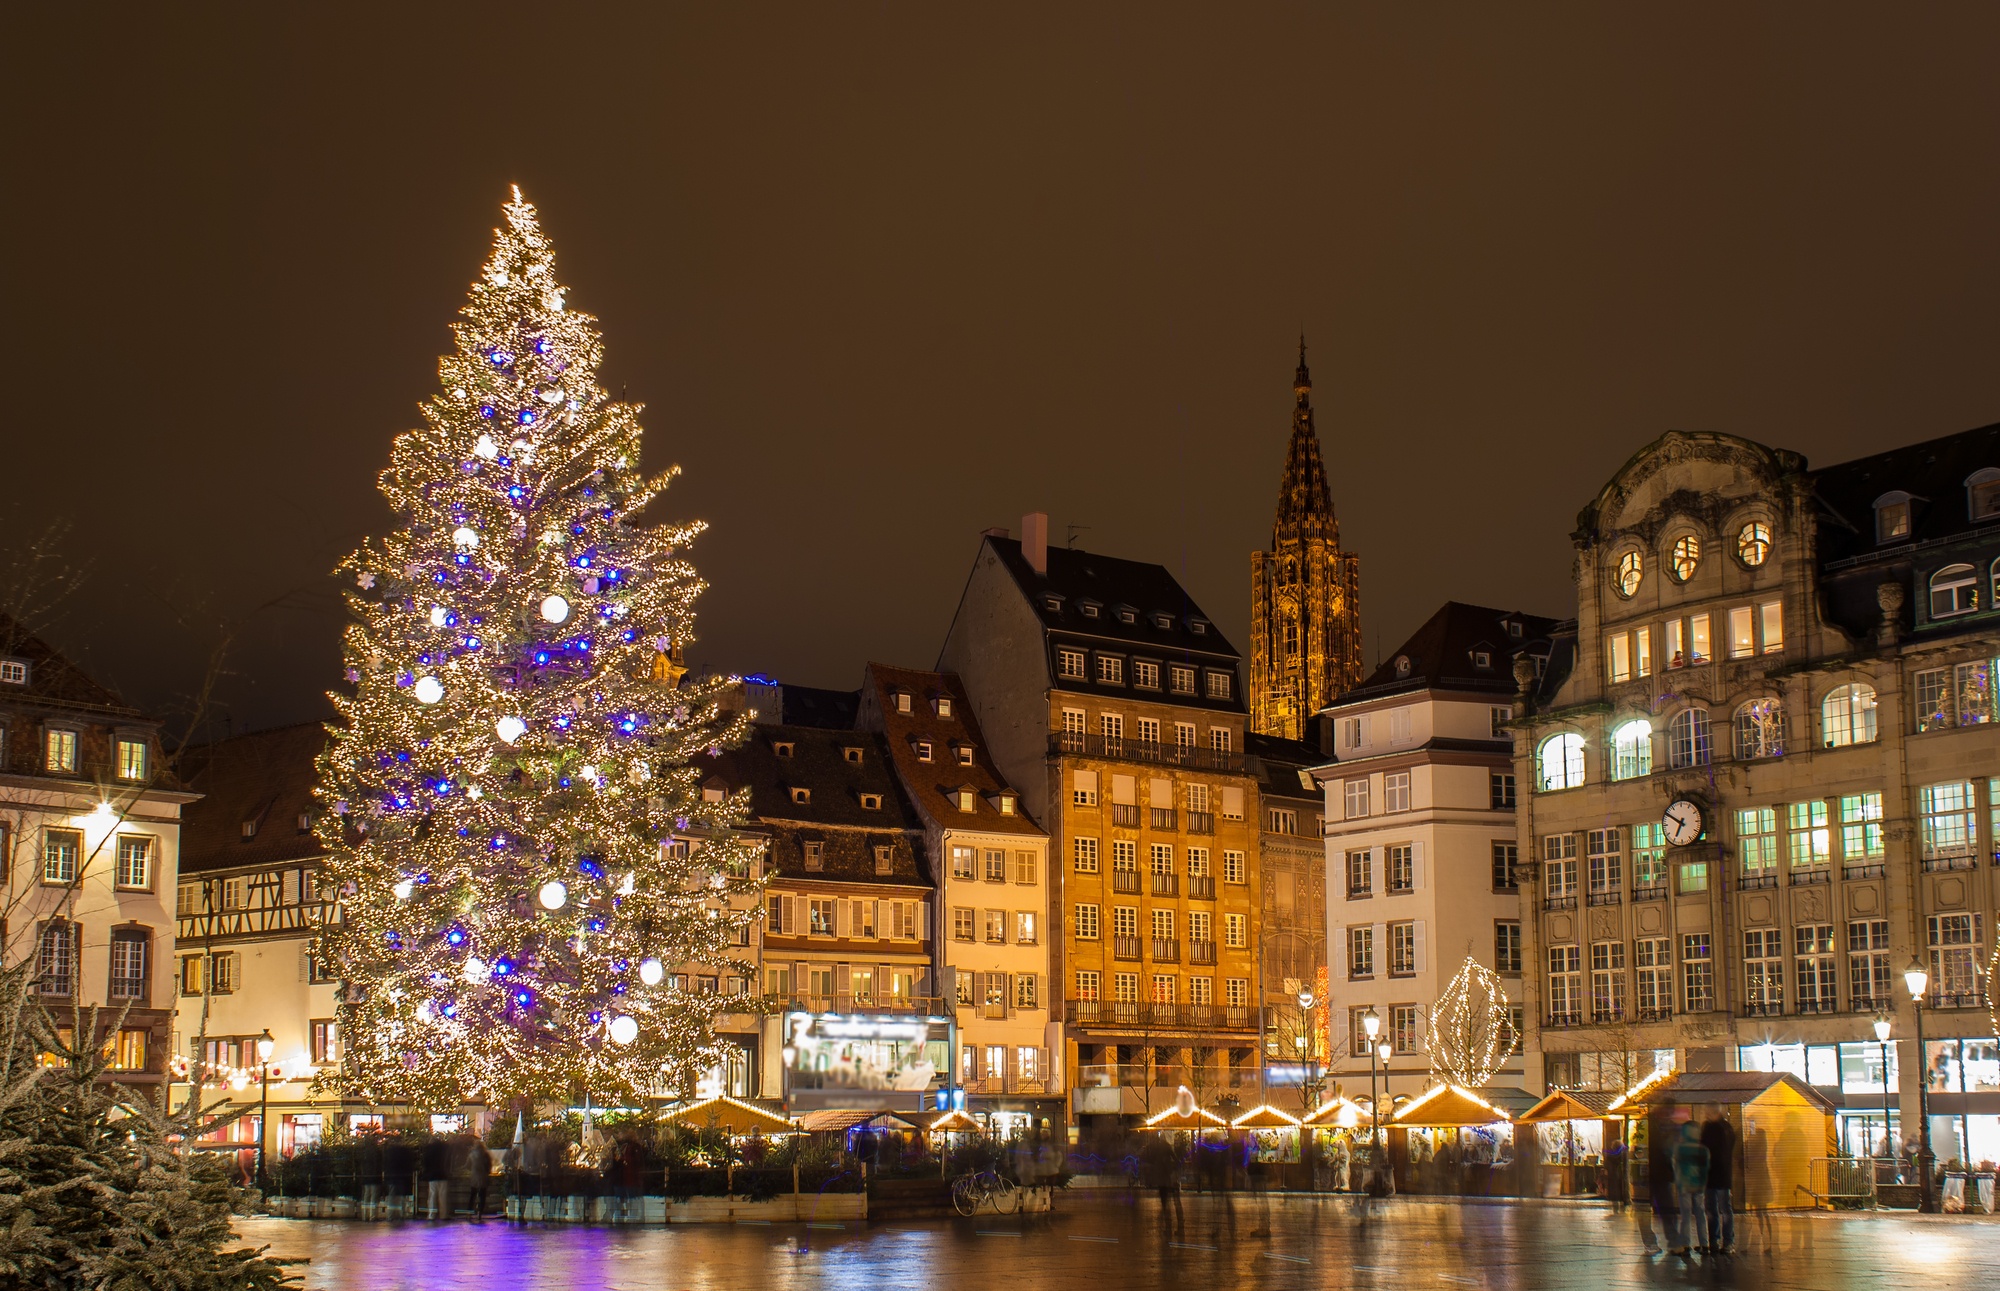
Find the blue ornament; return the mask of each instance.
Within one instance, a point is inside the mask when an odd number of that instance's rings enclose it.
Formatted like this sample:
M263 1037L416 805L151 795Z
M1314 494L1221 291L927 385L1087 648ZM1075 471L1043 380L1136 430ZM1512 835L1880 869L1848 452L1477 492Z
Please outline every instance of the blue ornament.
M496 367L503 368L513 361L513 355L503 350L496 350L490 352L489 357Z
M496 409L491 405L481 405L479 410L480 416L484 419L492 419L496 414Z
M538 354L546 354L550 348L548 340L546 336L541 336L536 338L534 345L535 349Z
M528 409L521 409L518 414L518 420L521 425L531 425L535 422L536 416L532 410Z

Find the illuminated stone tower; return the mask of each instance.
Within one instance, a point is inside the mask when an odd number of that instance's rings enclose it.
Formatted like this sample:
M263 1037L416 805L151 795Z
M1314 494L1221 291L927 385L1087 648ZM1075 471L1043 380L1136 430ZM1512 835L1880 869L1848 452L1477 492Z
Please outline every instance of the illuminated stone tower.
M1293 426L1269 550L1252 553L1252 630L1250 676L1251 723L1257 733L1303 739L1308 719L1362 679L1357 556L1342 551L1310 400L1311 384L1301 337Z

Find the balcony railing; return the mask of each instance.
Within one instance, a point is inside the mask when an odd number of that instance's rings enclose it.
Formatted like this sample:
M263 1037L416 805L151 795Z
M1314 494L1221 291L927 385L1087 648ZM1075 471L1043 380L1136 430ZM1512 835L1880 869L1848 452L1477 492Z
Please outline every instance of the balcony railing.
M1187 946L1189 963L1193 965L1212 965L1216 963L1216 946L1212 940L1190 940Z
M1670 1007L1646 1007L1642 1006L1636 1012L1637 1021L1646 1022L1654 1022L1667 1020L1671 1017L1672 1011Z
M810 994L741 996L747 1007L760 1000L766 1008L817 1013L885 1013L947 1016L959 1006L957 1001L941 997L841 993L833 995L814 995Z
M1078 733L1056 733L1049 737L1050 754L1071 754L1145 763L1173 765L1220 772L1242 772L1244 756L1239 752L1173 745Z
M1152 873L1151 878L1151 893L1155 896L1178 896L1178 876L1170 873Z
M1842 869L1843 878L1851 880L1884 876L1884 866L1882 862L1869 863L1844 865Z
M1588 904L1592 906L1600 906L1621 904L1623 893L1619 889L1595 890L1588 894Z
M1113 948L1113 959L1136 961L1141 958L1139 937L1134 936L1114 936L1112 940Z
M1865 1013L1888 1012L1893 1010L1894 1004L1892 997L1878 997L1863 995L1855 995L1850 998L1849 1011L1856 1013Z
M1831 878L1829 869L1824 867L1796 869L1790 873L1789 881L1792 886L1804 886L1830 884Z
M1741 874L1738 881L1738 890L1754 890L1775 888L1778 884L1778 876L1774 870Z
M1188 879L1188 896L1192 899L1211 900L1215 899L1215 881L1213 875L1190 875Z
M1148 1029L1255 1031L1259 1020L1258 1010L1246 1006L1224 1006L1185 1004L1158 1004L1071 1000L1065 1004L1066 1022L1077 1025Z
M1154 937L1151 941L1152 959L1157 963L1178 963L1181 956L1178 939Z
M1836 1001L1832 999L1802 998L1796 1002L1796 1012L1800 1014L1830 1014L1838 1011Z
M1955 992L1934 991L1928 997L1928 1008L1963 1008L1984 1007L1986 1003L1986 995L1983 991Z
M1577 908L1577 899L1574 894L1562 896L1548 896L1544 898L1543 909L1548 911L1561 910L1573 910Z
M1121 893L1138 894L1141 890L1140 874L1135 870L1129 869L1113 869L1112 874L1114 892Z
M1752 1000L1745 1003L1742 1010L1743 1016L1758 1017L1767 1017L1782 1016L1784 1012L1783 1000Z
M1545 1025L1552 1028L1566 1028L1582 1025L1583 1019L1582 1014L1578 1012L1552 1012L1545 1018Z
M1112 823L1115 827L1139 828L1139 807L1135 804L1121 804L1115 803L1111 805Z
M1185 1085L1204 1099L1211 1090L1255 1089L1260 1083L1260 1071L1255 1067L1228 1067L1210 1065L1198 1068L1187 1064L1158 1064L1148 1067L1143 1061L1124 1064L1095 1064L1078 1067L1076 1077L1076 1088L1106 1088L1120 1086L1172 1090Z
M1668 887L1663 883L1635 887L1632 892L1632 901L1635 903L1651 901L1665 900L1668 894Z
M1625 1010L1620 1006L1605 1008L1592 1008L1591 1019L1594 1024L1609 1024L1623 1021L1625 1017Z
M1962 854L1924 857L1922 861L1922 868L1924 872L1972 870L1977 865L1974 857L1970 852Z
M1045 1077L1038 1076L1032 1077L1009 1073L1003 1076L984 1076L965 1081L960 1085L968 1094L985 1095L1018 1094L1042 1094L1051 1092L1050 1081Z
M1202 834L1213 834L1215 830L1215 818L1213 813L1191 811L1187 812L1187 832Z
M1176 809L1153 807L1148 809L1150 827L1157 830L1172 830L1176 828Z

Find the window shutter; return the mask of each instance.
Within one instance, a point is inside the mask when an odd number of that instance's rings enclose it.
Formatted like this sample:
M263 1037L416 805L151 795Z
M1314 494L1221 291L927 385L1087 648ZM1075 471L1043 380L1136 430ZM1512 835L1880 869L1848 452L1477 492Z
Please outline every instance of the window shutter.
M1033 975L1034 985L1034 1006L1038 1009L1046 1010L1049 1006L1045 992L1047 984L1044 974L1037 973ZM1045 1061L1042 1068L1045 1075L1046 1069Z
M1419 840L1412 843L1412 885L1414 890L1422 890L1426 885L1425 870L1426 854L1425 843Z
M1149 780L1149 806L1159 809L1171 809L1175 806L1171 779L1152 776Z
M1011 1017L1016 1010L1016 992L1018 988L1018 975L1009 975L1003 974L1003 988L1007 1014Z
M787 930L789 935L803 935L811 932L809 899L803 896L797 896L790 899L790 907L787 912L788 917Z
M852 937L852 915L851 902L845 898L840 898L835 900L836 922L836 935L843 938Z
M310 952L308 948L300 952L298 960L298 981L304 983L309 981L309 972Z
M1379 922L1372 925L1371 935L1374 958L1373 968L1376 976L1386 976L1389 970L1391 952L1388 940L1386 922Z
M1136 778L1129 775L1113 774L1111 778L1112 782L1112 800L1115 805L1136 805Z
M1414 968L1419 973L1427 971L1427 961L1425 931L1425 922L1417 919L1412 925Z
M1415 1011L1415 1038L1417 1051L1422 1052L1427 1051L1427 1042L1428 1018L1425 1011L1420 1008Z
M931 903L926 900L917 903L918 910L917 917L917 935L919 940L929 940L931 935L930 930L930 921Z
M1077 770L1073 772L1075 789L1080 792L1095 795L1098 787L1098 773L1093 770Z
M1243 793L1241 788L1236 786L1224 786L1221 791L1222 801L1222 813L1225 818L1240 819L1243 814Z
M285 905L299 905L299 871L288 869L281 872L281 887L280 902Z

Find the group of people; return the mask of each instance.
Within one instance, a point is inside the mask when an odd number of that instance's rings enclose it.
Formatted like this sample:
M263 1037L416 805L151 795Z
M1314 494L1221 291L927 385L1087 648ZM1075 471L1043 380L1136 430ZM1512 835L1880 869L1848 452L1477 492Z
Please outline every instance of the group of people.
M453 1179L463 1179L468 1187L470 1212L476 1219L485 1213L493 1161L491 1153L475 1134L465 1131L452 1135L433 1134L419 1145L402 1137L371 1132L361 1135L357 1163L360 1174L362 1214L373 1215L379 1205L393 1210L413 1181L422 1188L425 1199L423 1213L434 1220L452 1217L450 1194Z
M591 1187L584 1187L580 1174L591 1172L594 1168L577 1160L577 1147L563 1135L547 1132L526 1133L508 1147L500 1160L516 1196L541 1198L545 1209L553 1198L599 1191L617 1201L617 1219L628 1220L643 1194L647 1176L654 1164L652 1154L638 1135L627 1130L607 1140L599 1153Z
M1719 1112L1703 1123L1671 1122L1656 1126L1649 1145L1649 1179L1652 1213L1660 1220L1669 1254L1685 1257L1697 1252L1714 1255L1728 1254L1735 1245L1733 1187L1738 1132L1727 1118ZM1650 1229L1645 1235L1648 1250L1659 1249Z

